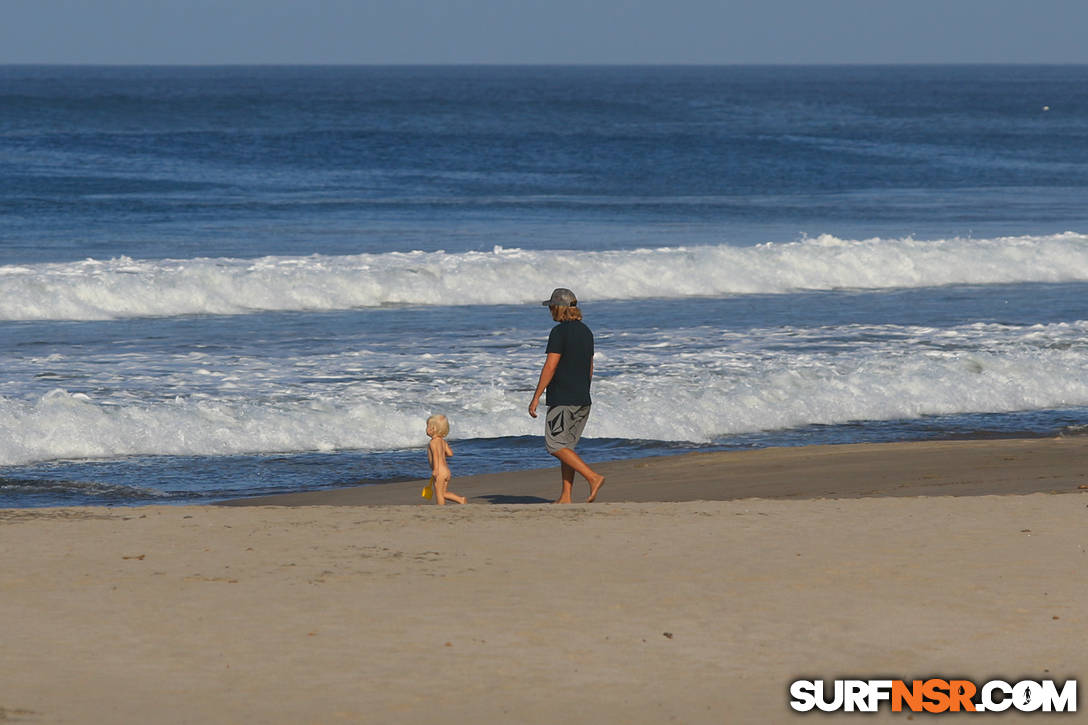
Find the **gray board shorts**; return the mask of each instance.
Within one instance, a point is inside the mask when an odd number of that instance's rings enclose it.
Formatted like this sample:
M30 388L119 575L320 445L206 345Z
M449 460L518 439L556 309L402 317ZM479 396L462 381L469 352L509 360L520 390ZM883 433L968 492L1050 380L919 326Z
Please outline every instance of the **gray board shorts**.
M579 441L590 413L591 405L557 405L548 407L545 422L545 445L548 451L553 454L563 448L573 449Z

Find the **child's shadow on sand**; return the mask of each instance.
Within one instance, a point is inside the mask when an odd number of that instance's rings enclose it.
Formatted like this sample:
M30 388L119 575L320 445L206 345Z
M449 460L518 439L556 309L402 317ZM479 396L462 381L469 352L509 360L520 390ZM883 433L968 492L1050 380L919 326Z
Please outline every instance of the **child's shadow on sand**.
M552 503L549 499L533 496L521 496L498 494L490 494L481 496L473 497L485 500L492 504L533 504Z

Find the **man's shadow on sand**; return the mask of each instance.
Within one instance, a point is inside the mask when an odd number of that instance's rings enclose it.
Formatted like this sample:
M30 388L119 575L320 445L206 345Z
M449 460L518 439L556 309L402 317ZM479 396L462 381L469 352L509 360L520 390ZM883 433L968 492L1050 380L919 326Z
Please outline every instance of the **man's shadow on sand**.
M541 504L552 503L552 500L534 496L522 496L499 494L490 494L488 495L476 496L472 498L485 500L492 504Z

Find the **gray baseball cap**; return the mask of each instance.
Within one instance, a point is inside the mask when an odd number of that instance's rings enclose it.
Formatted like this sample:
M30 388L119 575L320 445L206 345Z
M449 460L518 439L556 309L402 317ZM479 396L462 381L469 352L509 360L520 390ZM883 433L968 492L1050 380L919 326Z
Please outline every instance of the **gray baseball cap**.
M577 307L577 298L572 290L565 288L557 288L552 291L550 299L541 302L545 306L554 306Z

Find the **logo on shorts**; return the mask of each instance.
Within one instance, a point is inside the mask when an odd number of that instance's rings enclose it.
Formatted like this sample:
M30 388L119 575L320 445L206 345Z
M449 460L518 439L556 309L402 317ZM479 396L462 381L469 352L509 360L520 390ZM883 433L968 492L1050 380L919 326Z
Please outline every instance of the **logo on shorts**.
M564 428L564 417L561 410L548 422L550 431L553 436L557 436L563 432Z

